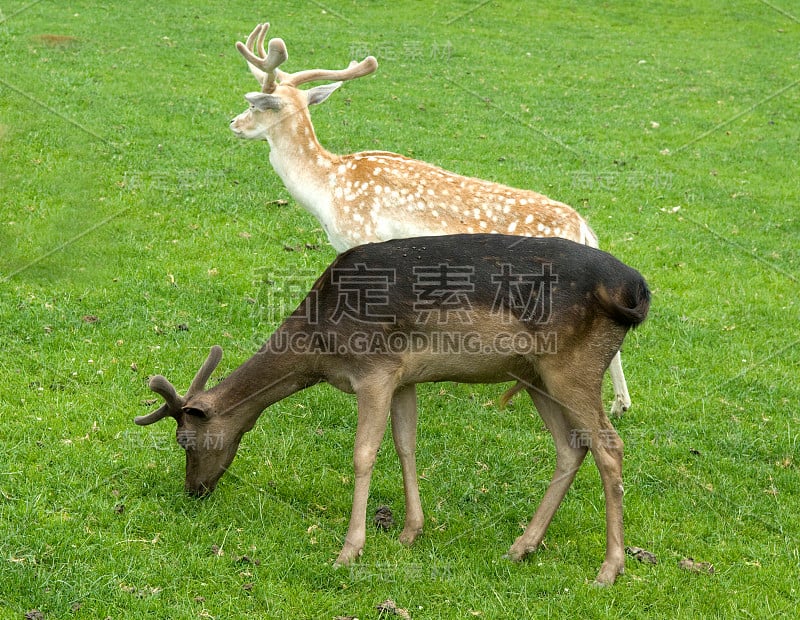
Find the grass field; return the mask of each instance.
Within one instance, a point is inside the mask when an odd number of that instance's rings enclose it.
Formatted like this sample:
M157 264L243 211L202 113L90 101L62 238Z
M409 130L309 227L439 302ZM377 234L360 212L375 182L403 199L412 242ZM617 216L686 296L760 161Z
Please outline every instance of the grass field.
M787 0L686 0L622 3L455 1L226 3L207 7L181 0L165 4L2 0L0 9L0 302L0 618L377 618L379 603L391 598L414 618L761 618L795 617L800 603L800 383L798 167L800 137L800 7ZM312 281L336 256L317 222L293 203L269 164L267 144L235 140L227 125L256 85L233 45L264 19L289 46L288 70L344 67L351 58L373 53L381 63L376 75L346 84L312 114L319 138L333 153L385 148L460 172L532 189L577 207L598 233L603 247L645 274L655 294L649 322L627 338L623 357L634 406L616 425L625 443L625 542L656 554L656 566L630 559L614 588L592 588L604 549L603 499L597 470L588 458L547 533L546 546L520 565L501 558L532 514L555 466L552 441L526 398L498 412L499 386L429 385L420 390L419 469L427 532L410 550L397 542L400 528L368 531L364 557L349 570L332 567L346 531L352 492L353 399L326 386L309 389L269 409L245 440L232 467L209 500L197 501L183 494L184 459L169 422L139 429L131 419L154 408L146 378L161 372L183 392L213 343L227 352L214 377L222 377L252 354L303 294L273 284L287 274ZM387 439L373 477L369 512L388 504L402 522L402 488L397 460ZM685 557L713 564L714 574L679 567Z

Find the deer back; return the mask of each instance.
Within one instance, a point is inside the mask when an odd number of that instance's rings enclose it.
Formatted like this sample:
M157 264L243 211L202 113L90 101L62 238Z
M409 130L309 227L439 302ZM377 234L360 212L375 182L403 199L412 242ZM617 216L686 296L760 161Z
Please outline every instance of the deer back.
M348 374L354 366L363 365L366 373L374 359L393 359L398 368L419 357L441 369L436 376L414 374L415 380L508 381L508 364L544 354L557 353L559 345L593 330L598 320L621 327L619 336L608 344L611 355L617 351L626 331L644 321L649 305L649 290L641 275L609 254L581 244L557 238L525 238L487 233L402 239L359 246L341 254L319 278L298 308L283 324L264 347L275 350L299 349L328 359L331 368L341 372L343 357ZM467 354L481 370L472 375L452 359L453 354Z

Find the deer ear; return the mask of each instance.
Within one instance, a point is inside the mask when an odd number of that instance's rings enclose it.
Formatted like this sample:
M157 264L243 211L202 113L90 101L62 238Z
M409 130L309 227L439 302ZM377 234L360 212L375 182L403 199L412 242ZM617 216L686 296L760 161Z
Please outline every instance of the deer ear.
M207 393L200 393L188 399L180 411L185 415L202 420L206 420L215 416L216 412L213 400L207 397Z
M308 99L308 105L315 105L323 102L337 89L342 85L342 81L324 85L318 86L307 90L306 92Z
M197 418L206 419L208 416L205 410L201 408L192 406L194 407L186 407L182 408L182 412L187 415Z
M269 94L257 92L252 92L245 95L245 99L253 106L260 111L271 110L279 110L283 105L282 100L277 96Z

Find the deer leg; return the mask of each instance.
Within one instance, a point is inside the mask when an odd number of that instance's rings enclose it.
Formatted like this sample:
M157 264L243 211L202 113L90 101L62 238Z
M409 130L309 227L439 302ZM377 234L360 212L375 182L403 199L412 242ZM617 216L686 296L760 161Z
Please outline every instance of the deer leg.
M611 378L614 391L614 399L611 409L611 415L616 417L623 416L621 415L631 407L631 401L621 363L621 353L618 351L612 360L608 369Z
M570 373L572 376L551 374L548 383L548 392L552 398L551 402L558 402L562 415L560 429L568 428L566 442L572 451L580 449L585 453L587 449L591 451L600 474L604 491L606 519L606 548L605 557L595 583L599 585L611 585L624 569L622 464L623 446L622 441L603 410L601 395L602 373L599 366L593 369L590 362L579 365L585 370L583 376ZM562 436L562 450L564 441Z
M571 441L571 431L558 402L542 390L532 387L528 391L541 417L553 438L557 455L556 468L550 483L534 516L522 535L518 537L508 552L507 557L515 561L522 560L539 546L554 515L572 483L587 453L587 447L582 447L580 442Z
M366 511L371 477L378 450L384 435L388 419L392 392L386 381L375 381L376 387L363 386L357 390L358 418L354 449L354 490L352 510L348 530L343 547L334 566L348 565L362 554L366 536Z
M424 519L419 493L415 454L416 450L417 410L416 390L414 385L402 387L395 392L391 405L391 420L394 443L401 465L404 489L406 512L404 528L400 535L400 542L410 546L423 531Z
M600 431L593 435L590 449L600 474L604 489L606 517L606 549L605 558L595 582L598 585L612 585L618 575L624 573L623 512L623 493L622 472L623 442L607 419L602 419Z

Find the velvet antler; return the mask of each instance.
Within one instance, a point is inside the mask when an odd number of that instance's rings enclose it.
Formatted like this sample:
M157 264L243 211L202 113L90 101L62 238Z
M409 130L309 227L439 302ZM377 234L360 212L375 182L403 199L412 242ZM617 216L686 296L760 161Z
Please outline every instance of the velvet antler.
M215 344L211 349L207 358L193 380L185 396L181 397L173 385L164 377L160 375L153 376L150 380L149 385L150 389L164 398L165 404L155 411L147 415L135 417L134 422L138 425L149 425L169 416L177 418L188 399L205 388L205 385L222 358L222 348Z
M275 90L277 76L277 67L288 59L288 52L282 39L278 38L270 40L267 53L264 48L264 42L270 23L264 23L256 26L247 39L246 43L237 42L236 47L246 60L251 71L261 85L263 93L270 93Z
M248 37L246 43L236 42L236 48L247 61L251 71L261 85L263 93L273 93L279 79L281 84L297 87L302 84L318 80L339 81L346 81L367 75L375 71L378 66L377 60L372 56L368 56L360 62L352 61L346 69L340 70L310 69L290 74L277 69L280 65L288 59L288 52L284 42L281 38L270 39L268 46L268 51L265 51L264 42L270 23L258 24Z
M297 87L302 84L314 81L324 80L333 81L343 81L350 80L364 76L374 72L378 66L377 60L372 56L368 56L360 62L352 61L347 69L339 70L313 69L287 74L281 79L281 83Z

